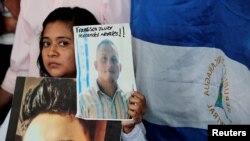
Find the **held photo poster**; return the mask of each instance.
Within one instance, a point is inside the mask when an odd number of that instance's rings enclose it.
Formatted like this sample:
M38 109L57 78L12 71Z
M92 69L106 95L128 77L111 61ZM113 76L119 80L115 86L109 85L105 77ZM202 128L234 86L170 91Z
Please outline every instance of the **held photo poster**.
M132 52L131 33L129 24L107 24L105 25L77 26L74 26L75 52L77 71L77 115L75 116L85 119L123 120L130 120L127 114L128 103L127 103L132 91L136 89Z
M71 78L56 78L42 77L38 78L32 77L18 77L16 81L16 85L13 99L12 108L8 130L6 138L6 141L22 141L45 140L76 140L97 141L101 141L108 140L115 141L120 140L121 130L121 123L117 121L91 120L86 120L75 117L76 109L76 83L75 79Z

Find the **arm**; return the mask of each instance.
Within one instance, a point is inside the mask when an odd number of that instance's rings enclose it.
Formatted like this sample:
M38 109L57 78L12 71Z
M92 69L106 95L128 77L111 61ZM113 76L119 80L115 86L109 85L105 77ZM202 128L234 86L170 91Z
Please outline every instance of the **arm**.
M146 136L145 138L146 131L144 126L142 122L140 123L135 125L133 129L130 133L126 134L127 133L122 132L121 137L122 141L147 141Z
M29 71L30 59L30 47L29 43L31 39L29 38L36 35L33 35L31 29L29 25L25 20L22 15L22 13L20 13L19 18L17 24L15 35L15 38L11 54L10 63L10 65L6 73L5 77L1 86L2 88L3 89L11 94L15 93L14 92L16 77L21 75L23 76L27 76Z
M0 89L0 114L1 112L0 117L0 125L1 125L5 118L7 114L10 109L12 101L12 94L9 93L1 88Z
M1 113L5 110L9 109L7 105L11 105L11 103L14 91L15 86L16 78L19 75L27 75L29 70L29 62L30 62L29 58L30 54L29 55L30 47L28 43L29 39L32 35L30 34L32 33L30 28L27 23L24 19L21 12L18 20L15 35L15 39L12 51L10 62L10 66L8 69L0 89L0 106L1 118L5 118L6 115Z

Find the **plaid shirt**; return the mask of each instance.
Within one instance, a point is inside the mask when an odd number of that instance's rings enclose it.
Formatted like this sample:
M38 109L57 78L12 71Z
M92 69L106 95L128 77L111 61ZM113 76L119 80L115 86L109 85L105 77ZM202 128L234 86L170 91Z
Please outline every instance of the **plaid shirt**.
M128 109L127 98L127 94L125 94L119 87L116 91L113 97L111 97L101 91L98 86L96 82L95 85L84 92L84 94L78 96L78 107L77 116L83 118L87 118L114 119L128 119L127 111Z

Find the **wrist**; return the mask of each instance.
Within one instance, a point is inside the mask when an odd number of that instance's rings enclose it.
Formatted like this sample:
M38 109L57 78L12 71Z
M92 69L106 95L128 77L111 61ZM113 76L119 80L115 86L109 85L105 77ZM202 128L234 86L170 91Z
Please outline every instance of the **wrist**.
M135 125L130 125L132 126L124 126L123 128L123 132L127 134L129 133L134 129Z
M12 17L12 15L6 7L4 5L3 9L2 13L1 13L3 17L7 18Z

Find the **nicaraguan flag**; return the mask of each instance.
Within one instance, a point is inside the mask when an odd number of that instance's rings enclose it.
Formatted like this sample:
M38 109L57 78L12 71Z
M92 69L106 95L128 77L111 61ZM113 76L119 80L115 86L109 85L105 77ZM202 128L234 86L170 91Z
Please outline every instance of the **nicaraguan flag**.
M151 141L203 141L207 140L207 126L210 124L250 124L250 36L250 0L132 0L131 26L133 38L134 53L134 60L136 76L137 89L144 94L147 100L148 110L145 116L144 123L147 130L147 138Z

